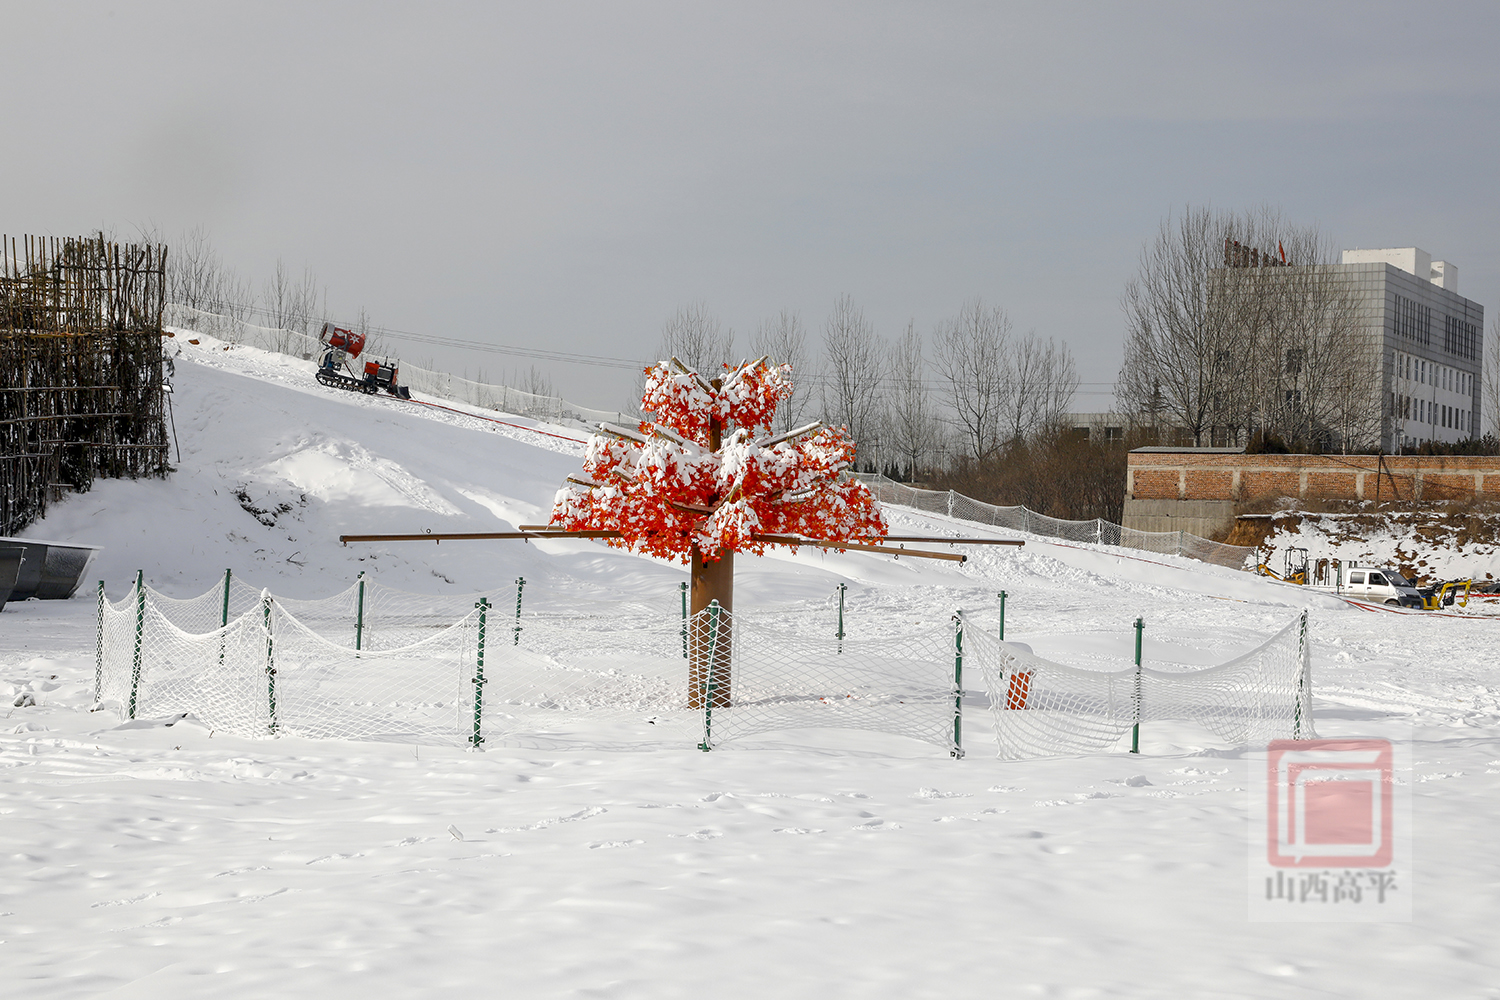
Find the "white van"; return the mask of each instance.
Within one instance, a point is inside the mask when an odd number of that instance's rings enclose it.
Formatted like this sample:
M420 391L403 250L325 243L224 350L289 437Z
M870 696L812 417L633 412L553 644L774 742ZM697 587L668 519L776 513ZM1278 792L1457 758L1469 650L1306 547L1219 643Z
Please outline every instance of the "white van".
M1420 609L1424 606L1421 596L1412 584L1397 571L1388 567L1352 567L1345 570L1346 578L1340 590L1343 595L1356 599Z

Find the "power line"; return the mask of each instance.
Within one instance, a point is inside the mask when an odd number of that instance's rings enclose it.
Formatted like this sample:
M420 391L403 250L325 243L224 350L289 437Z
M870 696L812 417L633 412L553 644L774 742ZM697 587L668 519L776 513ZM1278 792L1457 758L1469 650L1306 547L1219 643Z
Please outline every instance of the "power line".
M658 362L510 345L498 345L446 335L420 333L381 326L370 329L370 334L413 343L563 364L640 371ZM1117 382L1079 381L1073 384L1075 393L1082 395L1113 395ZM798 380L805 384L831 384L832 376L816 371L797 373ZM243 312L273 319L273 312L261 306L235 303L236 308ZM928 389L941 389L948 383L941 379L922 378L914 381ZM870 380L882 385L895 385L909 380L900 377L882 375Z

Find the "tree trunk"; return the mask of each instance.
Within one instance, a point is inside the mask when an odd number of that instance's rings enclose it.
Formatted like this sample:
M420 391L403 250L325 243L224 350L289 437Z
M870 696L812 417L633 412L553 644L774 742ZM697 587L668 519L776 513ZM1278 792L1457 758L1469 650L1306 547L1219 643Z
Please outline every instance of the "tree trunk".
M715 632L707 628L709 619L706 615L700 624L696 616L717 599L722 612L732 612L733 596L733 551L719 551L717 560L711 560L694 544L691 554L690 613L696 626L689 635L689 709L703 709L706 699L715 709L731 705L730 671L732 646L731 623L728 615L720 615ZM717 453L722 444L723 426L717 419L711 419L709 429L709 448ZM707 684L713 686L712 699L705 698ZM721 386L718 379L712 381L715 390Z
M690 613L696 626L689 634L689 709L701 709L705 705L705 684L712 682L713 694L709 703L715 708L728 707L731 703L731 666L732 632L729 615L720 616L716 635L711 636L707 627L707 616L700 620L697 616L716 599L724 612L732 612L733 590L733 551L721 551L719 560L711 561L695 546L692 551L690 595ZM710 645L714 651L710 662Z

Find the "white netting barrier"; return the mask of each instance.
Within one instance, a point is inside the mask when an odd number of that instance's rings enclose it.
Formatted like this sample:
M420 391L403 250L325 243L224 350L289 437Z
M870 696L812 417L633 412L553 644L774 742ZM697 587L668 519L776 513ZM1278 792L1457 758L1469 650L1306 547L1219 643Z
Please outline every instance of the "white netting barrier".
M1237 569L1253 569L1258 559L1255 547L1227 545L1184 532L1143 532L1100 519L1077 521L1060 519L1037 513L1023 506L998 506L975 500L959 493L917 489L876 474L858 474L880 501L1010 530L1072 541L1115 546L1162 554L1186 556L1200 561Z
M409 594L365 579L326 599L302 600L274 597L227 575L217 589L188 600L172 599L138 583L119 603L100 596L96 672L97 700L126 719L190 713L212 729L243 736L291 735L315 738L386 739L469 744L555 730L578 718L649 713L686 715L684 626L659 609L623 600L615 604L636 614L616 617L614 629L575 610L554 609L551 616L518 616L516 591L497 595L509 604L497 607L489 595L436 596ZM696 717L664 720L659 732L676 731L683 743L696 729ZM580 627L570 632L560 623L570 620Z
M959 752L955 722L957 699L955 632L952 625L880 640L843 640L794 634L710 608L692 617L689 629L689 707L704 709L705 749L752 735L790 729L855 729L897 734Z
M551 745L600 745L602 731L613 746L686 745L690 739L707 749L759 734L788 730L852 729L900 735L961 754L963 666L983 679L1003 757L1026 757L1109 750L1136 724L1167 719L1198 723L1233 744L1313 736L1305 617L1253 651L1216 667L1192 671L1080 669L1052 663L995 638L964 618L922 625L885 616L859 638L837 636L826 611L735 616L711 606L684 621L670 599L654 603L586 588L544 590L549 611L517 614L517 594L437 596L409 594L365 580L324 600L279 599L226 576L223 585L197 598L177 601L139 584L118 603L100 596L96 673L97 701L127 719L189 713L213 729L246 737L277 735L460 744L552 740Z
M472 380L448 373L430 370L403 360L399 367L399 383L421 394L556 423L578 422L591 427L603 422L631 424L637 419L619 411L603 411L581 406L559 397L528 392L504 385ZM282 328L260 326L238 319L170 302L164 309L163 325L205 333L220 339L315 362L322 354L317 336Z
M1051 662L972 626L965 633L966 659L977 660L984 674L1000 756L1011 759L1099 752L1112 748L1138 724L1169 720L1198 724L1231 744L1263 743L1276 738L1315 738L1310 702L1310 672L1306 613L1259 647L1222 665L1187 671L1168 671L1145 667L1111 671L1081 669Z

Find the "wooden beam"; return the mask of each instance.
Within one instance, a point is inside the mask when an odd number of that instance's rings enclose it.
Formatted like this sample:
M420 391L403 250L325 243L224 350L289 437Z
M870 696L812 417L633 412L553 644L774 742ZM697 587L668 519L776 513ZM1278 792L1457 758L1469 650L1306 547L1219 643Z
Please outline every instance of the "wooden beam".
M374 542L464 540L599 539L622 537L622 532L609 530L565 531L536 525L520 525L520 530L512 532L390 534L380 535L340 535L340 541L346 545L350 542ZM846 541L829 541L786 535L752 535L751 540L765 544L814 547L877 553L898 557L905 556L960 562L965 562L968 557L956 553L936 552ZM914 540L949 543L1000 544L1018 545L1024 543L1009 540L925 538L898 536L887 540L898 541Z
M621 532L608 530L592 531L561 531L553 529L512 531L508 532L454 533L440 533L432 532L407 534L341 535L338 539L346 545L350 542L428 541L457 540L566 539L570 538L591 539L621 537Z
M799 536L759 535L752 535L751 540L767 544L786 545L795 547L804 546L867 552L891 555L898 557L903 555L948 561L965 562L968 557L961 554L898 548L845 541L828 541L804 538Z
M885 536L884 541L987 545L1013 546L1018 547L1024 546L1025 542L1021 540L1009 539L955 538L935 536Z

